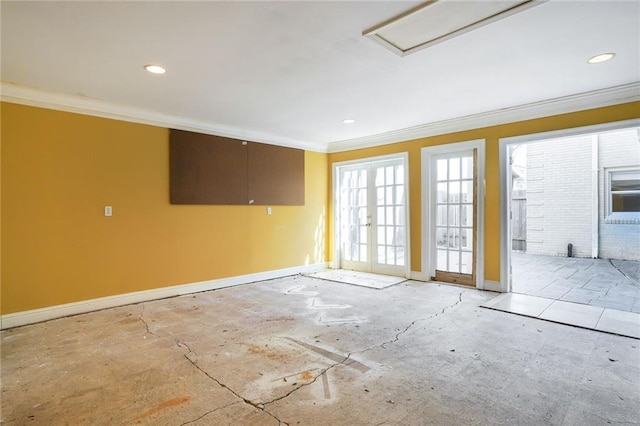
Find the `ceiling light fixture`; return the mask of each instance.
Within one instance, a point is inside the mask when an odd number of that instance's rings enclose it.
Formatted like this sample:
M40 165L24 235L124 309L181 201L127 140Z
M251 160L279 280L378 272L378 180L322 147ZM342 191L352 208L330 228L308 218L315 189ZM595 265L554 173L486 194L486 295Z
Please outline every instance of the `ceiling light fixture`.
M615 56L615 53L602 53L604 54L599 54L590 58L587 62L590 64L594 64L603 62L607 61L611 59Z
M355 123L355 120L353 119L346 119L342 120L342 123L345 124L351 124Z
M166 69L158 65L155 65L149 64L144 66L144 69L149 72L155 74L164 74L166 73Z

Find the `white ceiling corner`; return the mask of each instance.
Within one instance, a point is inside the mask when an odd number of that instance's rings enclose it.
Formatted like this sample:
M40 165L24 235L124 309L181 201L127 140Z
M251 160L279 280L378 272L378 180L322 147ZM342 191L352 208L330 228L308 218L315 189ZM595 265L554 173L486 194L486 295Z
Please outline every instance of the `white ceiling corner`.
M207 122L129 106L110 103L101 100L91 99L75 95L68 95L56 93L51 93L10 83L0 82L0 100L7 102L99 117L154 126L171 128L244 140L244 139L269 144L303 149L312 151L327 152L327 145L323 144L288 139L280 136L267 134L244 129L234 128L217 123Z
M492 111L416 126L382 134L365 137L333 142L328 145L328 152L332 153L388 144L451 133L510 123L561 114L625 103L640 101L640 82L638 82L611 88L554 99Z
M1 100L93 115L325 152L399 141L468 128L590 108L637 99L640 76L640 1L608 0L576 1L552 0L491 23L400 59L361 35L364 30L421 5L417 1L269 2L1 2ZM594 54L615 51L615 59L593 66L585 62ZM155 62L168 68L164 76L152 76L141 67ZM355 124L341 124L344 118L356 119Z

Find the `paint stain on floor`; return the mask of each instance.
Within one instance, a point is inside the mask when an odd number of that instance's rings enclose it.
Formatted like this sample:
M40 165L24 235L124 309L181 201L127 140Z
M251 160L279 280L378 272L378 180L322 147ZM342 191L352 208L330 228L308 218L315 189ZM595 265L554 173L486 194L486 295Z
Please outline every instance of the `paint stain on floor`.
M271 360L282 361L286 360L288 358L286 354L276 352L272 350L266 346L262 347L255 345L250 345L248 349L247 348L247 353L252 354L259 354L264 356Z
M132 422L136 422L142 420L155 414L165 409L183 404L191 399L189 396L183 396L166 401L151 409L145 412L139 416L133 419Z

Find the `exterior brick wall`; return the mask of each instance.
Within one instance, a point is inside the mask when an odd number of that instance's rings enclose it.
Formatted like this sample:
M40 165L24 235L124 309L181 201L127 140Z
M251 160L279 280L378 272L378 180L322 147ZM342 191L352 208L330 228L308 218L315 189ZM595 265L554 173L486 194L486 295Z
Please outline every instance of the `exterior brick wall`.
M605 186L607 169L618 167L636 166L640 168L640 141L637 128L636 129L604 133L599 135L599 159L598 170L599 202L599 257L626 260L640 260L640 219L632 223L617 223L607 217L608 190Z
M566 256L568 243L573 244L573 256L578 257L591 257L592 201L591 155L592 149L592 136L580 136L533 143L527 146L527 253L545 255Z
M557 139L528 144L526 148L527 170L526 196L527 252L532 254L566 256L568 243L573 244L573 256L578 257L592 257L592 203L598 202L598 257L625 260L640 260L640 219L615 220L607 214L608 192L606 175L609 169L623 167L640 167L640 129L634 129L602 133L597 136L598 154L598 177L597 200L593 198L592 163L592 135Z

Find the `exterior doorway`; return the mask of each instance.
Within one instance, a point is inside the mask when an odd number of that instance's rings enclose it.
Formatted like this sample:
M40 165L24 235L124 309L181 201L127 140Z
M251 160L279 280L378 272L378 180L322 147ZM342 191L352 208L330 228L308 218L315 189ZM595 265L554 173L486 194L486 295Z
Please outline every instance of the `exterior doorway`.
M483 226L484 222L484 140L480 140L426 148L422 149L423 191L423 274L427 280L433 280L473 286L484 290Z
M505 169L501 201L506 208L502 213L502 290L559 302L553 306L576 304L589 305L595 316L603 313L594 308L640 313L640 244L640 124L639 120L503 140L500 147Z
M357 271L409 277L408 186L407 154L396 155L372 158L364 161L338 163L334 164L336 237L335 259L339 260L338 268Z

